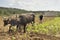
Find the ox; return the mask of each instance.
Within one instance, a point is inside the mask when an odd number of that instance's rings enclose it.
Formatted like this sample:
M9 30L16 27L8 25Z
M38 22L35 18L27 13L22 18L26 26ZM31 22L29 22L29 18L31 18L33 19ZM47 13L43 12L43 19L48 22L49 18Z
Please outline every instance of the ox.
M39 18L41 23L42 23L43 17L43 15L40 15Z
M9 33L11 31L11 27L17 25L17 29L19 29L21 24L22 26L23 24L24 30L24 34L26 31L26 26L29 22L30 23L34 24L35 23L34 19L35 21L35 15L33 14L20 14L22 15L18 15L20 16L15 18L16 19L12 18L8 18L7 20L3 20L4 22L4 26L10 24L11 26L9 28Z
M17 30L18 29L19 23L20 21L18 17L11 17L7 18L6 20L6 18L3 20L4 24L5 27L6 25L10 24L9 29L9 33L11 30L12 25L13 26L17 26Z
M19 23L24 26L24 32L26 32L26 25L29 23L33 24L32 25L32 27L35 22L35 15L33 14L23 14L19 16L21 22Z

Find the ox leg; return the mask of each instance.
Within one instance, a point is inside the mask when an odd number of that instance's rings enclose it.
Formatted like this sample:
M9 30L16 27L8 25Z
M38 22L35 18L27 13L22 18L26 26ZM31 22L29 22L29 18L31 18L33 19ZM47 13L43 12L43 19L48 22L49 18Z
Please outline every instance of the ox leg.
M17 32L19 29L19 25L17 25Z
M24 26L24 34L26 31L26 23Z
M40 23L42 23L42 20L40 20Z
M34 26L35 20L33 19L31 23L32 23L32 26Z
M35 20L33 20L33 23L35 23Z
M33 23L31 21L31 23L33 27Z
M17 31L21 32L21 30L19 29L21 29L19 24L18 26L17 24Z
M9 27L9 32L11 32L11 28L12 26Z
M32 26L34 26L34 22L31 22Z

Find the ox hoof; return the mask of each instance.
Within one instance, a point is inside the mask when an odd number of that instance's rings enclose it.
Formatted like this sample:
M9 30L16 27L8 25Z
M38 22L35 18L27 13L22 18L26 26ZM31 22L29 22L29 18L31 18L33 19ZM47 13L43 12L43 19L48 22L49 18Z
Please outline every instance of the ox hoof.
M12 30L7 31L10 33L14 31Z
M26 31L22 32L25 33L26 33Z

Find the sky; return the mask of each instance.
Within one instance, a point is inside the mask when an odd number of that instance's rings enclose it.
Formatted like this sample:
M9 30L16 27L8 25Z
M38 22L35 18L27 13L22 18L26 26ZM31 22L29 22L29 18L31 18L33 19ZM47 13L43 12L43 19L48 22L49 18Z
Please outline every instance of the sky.
M0 0L0 7L6 7L15 8L24 9L30 11L44 11L48 10L53 11L51 10L56 11L60 11L60 0Z

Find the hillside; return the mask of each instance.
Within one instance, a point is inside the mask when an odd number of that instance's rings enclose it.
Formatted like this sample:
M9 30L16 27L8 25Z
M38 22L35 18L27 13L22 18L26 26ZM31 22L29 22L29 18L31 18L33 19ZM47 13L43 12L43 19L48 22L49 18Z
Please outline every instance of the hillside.
M14 14L27 13L33 12L34 13L41 14L41 13L45 15L46 16L58 16L56 15L60 16L60 11L28 11L23 9L13 8L0 7L0 16L5 15L9 15L7 16Z
M12 8L0 7L0 15L9 15L18 13L18 14L23 12L24 13L29 11L27 11L22 9Z

